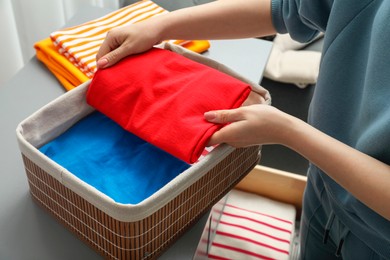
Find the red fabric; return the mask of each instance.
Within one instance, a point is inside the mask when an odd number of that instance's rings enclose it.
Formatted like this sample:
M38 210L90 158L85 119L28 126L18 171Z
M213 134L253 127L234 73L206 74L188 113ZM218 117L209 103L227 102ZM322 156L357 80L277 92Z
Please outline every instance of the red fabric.
M237 108L245 101L251 90L249 85L232 77L207 66L196 62L168 50L154 48L149 51L141 54L131 56L123 60L113 67L97 71L89 87L87 95L87 102L92 106L118 123L124 128L148 142L189 163L195 163L202 153L211 135L223 126L207 122L203 117L204 112L212 110Z

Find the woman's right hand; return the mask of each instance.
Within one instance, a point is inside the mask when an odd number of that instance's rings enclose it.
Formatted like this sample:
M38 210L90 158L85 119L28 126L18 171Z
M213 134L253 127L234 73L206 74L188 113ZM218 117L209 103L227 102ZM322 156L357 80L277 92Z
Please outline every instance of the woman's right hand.
M232 0L228 1L213 1L209 3L181 9L153 17L134 24L116 28L109 31L97 54L97 66L99 70L113 65L122 59L129 55L140 53L146 51L163 40L174 39L186 40L205 39L224 39L257 37L267 35L272 35L276 33L272 23L270 6L271 6L270 0L255 0L237 1Z
M96 57L97 63L97 68L101 69L109 67L115 64L124 58L130 55L145 52L161 41L158 31L159 31L158 26L154 23L154 19L149 19L135 24L118 27L109 31L98 52Z

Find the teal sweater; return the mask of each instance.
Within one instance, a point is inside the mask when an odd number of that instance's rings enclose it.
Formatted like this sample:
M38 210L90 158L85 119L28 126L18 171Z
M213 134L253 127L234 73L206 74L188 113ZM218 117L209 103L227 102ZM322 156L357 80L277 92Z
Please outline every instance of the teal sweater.
M329 135L385 163L390 165L390 0L272 0L272 10L273 24L279 33L289 33L295 39L302 42L311 40L321 31L325 32L324 44L319 76L310 108L309 115L309 123ZM351 231L379 254L385 257L390 257L390 222L364 205L320 170L312 165L309 170L309 182L315 185L317 190L325 189L332 201L332 206L336 215ZM353 171L344 173L353 175ZM376 178L374 173L371 178Z

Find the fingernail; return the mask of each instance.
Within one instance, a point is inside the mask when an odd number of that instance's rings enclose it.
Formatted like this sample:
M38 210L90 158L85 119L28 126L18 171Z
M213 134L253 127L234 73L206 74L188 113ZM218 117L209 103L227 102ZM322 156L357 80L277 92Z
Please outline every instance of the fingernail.
M97 61L97 67L100 68L104 68L106 67L108 63L108 59L104 58L100 59Z
M212 111L208 111L210 112L206 112L205 111L204 116L207 121L212 121L216 119L216 113Z

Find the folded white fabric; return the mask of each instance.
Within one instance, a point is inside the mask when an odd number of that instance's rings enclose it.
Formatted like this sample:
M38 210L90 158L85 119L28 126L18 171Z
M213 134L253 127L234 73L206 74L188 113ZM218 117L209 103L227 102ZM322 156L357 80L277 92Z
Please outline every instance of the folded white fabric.
M292 243L294 237L296 210L294 206L276 201L250 193L237 190L232 190L229 195L219 223L217 227L216 233L209 252L208 259L277 259L281 260L290 258Z
M321 53L316 51L301 50L310 43L300 43L292 39L289 34L277 34L273 41L273 47L263 75L272 80L273 80L285 83L290 83L294 84L300 88L304 88L311 84L315 84L317 80L321 56ZM322 37L320 34L317 38Z

